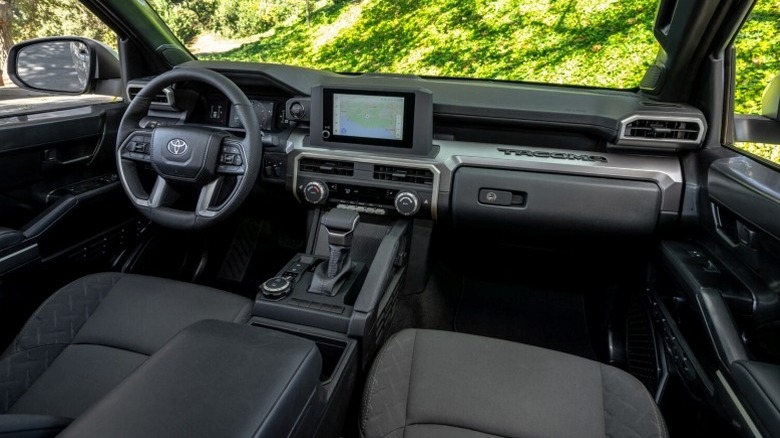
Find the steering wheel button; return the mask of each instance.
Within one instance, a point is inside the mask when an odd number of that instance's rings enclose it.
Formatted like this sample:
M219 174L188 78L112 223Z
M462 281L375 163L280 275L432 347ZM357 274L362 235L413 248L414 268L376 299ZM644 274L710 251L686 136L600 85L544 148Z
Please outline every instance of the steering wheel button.
M243 164L243 161L240 155L232 155L233 159L233 164L239 166Z

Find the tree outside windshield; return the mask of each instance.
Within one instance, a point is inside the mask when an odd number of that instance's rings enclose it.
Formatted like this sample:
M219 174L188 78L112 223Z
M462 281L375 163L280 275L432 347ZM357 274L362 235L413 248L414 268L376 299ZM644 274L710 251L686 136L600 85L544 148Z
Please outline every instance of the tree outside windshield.
M647 67L652 63L659 48L651 32L658 0L239 0L147 0L171 29L199 59L210 59L280 63L341 72L389 72L421 75L571 84L610 88L637 88ZM760 114L761 96L770 79L780 71L780 0L759 0L735 43L737 50L737 73L735 113ZM75 0L0 0L0 68L4 69L4 55L12 43L31 38L71 34L96 38L114 46L114 35ZM772 145L748 145L746 150L780 163L779 147Z
M513 0L360 0L215 0L199 1L151 0L152 4L172 29L200 59L212 59L280 63L341 72L384 72L436 76L525 81L617 88L637 87L646 69L654 59L658 46L651 32L657 0L606 1L601 0L543 1Z

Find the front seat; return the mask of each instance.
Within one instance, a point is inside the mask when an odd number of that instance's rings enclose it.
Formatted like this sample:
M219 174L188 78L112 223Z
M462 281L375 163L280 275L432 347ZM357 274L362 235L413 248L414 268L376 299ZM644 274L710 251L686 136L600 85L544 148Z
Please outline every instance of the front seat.
M611 366L567 354L527 345L459 333L413 329L399 332L386 343L370 371L364 395L360 428L363 438L396 437L449 437L453 438L522 437L666 437L667 433L659 410L645 387L632 376Z
M112 389L182 329L196 322L207 319L246 323L250 315L252 303L249 299L215 289L166 279L119 273L102 273L81 278L60 289L44 302L29 319L20 333L0 358L0 415L0 436L46 436L61 429Z

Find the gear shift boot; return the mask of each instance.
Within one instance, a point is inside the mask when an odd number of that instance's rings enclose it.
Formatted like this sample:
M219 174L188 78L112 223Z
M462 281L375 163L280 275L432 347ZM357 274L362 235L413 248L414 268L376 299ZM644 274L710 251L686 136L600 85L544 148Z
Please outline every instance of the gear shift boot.
M340 209L334 209L322 216L321 223L328 233L329 259L325 262L319 264L314 272L311 284L308 290L311 293L332 296L336 295L341 282L345 279L352 266L351 258L352 236L359 222L359 215L355 211Z

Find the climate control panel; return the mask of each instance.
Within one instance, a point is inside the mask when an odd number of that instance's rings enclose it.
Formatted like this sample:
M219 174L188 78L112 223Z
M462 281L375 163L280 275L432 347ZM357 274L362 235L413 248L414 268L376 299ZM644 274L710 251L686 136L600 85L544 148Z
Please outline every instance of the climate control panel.
M320 205L329 204L363 213L378 215L391 215L431 217L432 199L432 192L423 190L419 191L386 187L374 187L315 179L303 178L299 181L297 190L300 200L311 205Z
M438 168L433 164L396 160L382 160L371 158L366 159L305 153L294 158L293 189L299 201L314 206L327 205L350 209L369 214L429 218L436 219L437 195L440 174Z

